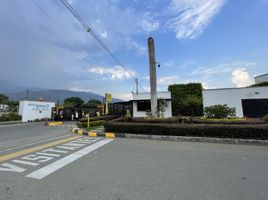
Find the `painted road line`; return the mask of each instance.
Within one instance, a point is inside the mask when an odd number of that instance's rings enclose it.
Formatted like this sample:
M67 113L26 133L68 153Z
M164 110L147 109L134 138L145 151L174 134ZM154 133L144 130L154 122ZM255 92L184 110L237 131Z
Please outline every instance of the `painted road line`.
M93 144L75 152L59 160L31 173L26 176L26 177L38 179L41 179L58 170L63 167L80 158L99 148L104 145L112 141L113 141L113 139L109 139L107 138Z
M2 156L0 156L0 162L1 162L12 159L13 158L27 154L44 149L48 148L49 147L64 143L80 138L82 136L74 136L60 140L45 144L35 147L34 147L27 149L12 153Z
M40 163L35 163L27 161L19 160L12 160L12 162L26 165L34 166L38 166L39 164Z
M31 143L23 145L10 148L2 150L0 150L0 153L12 150L19 149L21 148L30 146L46 142L62 138L70 137L70 135L63 135L65 136L61 136L48 139L40 141L33 143Z

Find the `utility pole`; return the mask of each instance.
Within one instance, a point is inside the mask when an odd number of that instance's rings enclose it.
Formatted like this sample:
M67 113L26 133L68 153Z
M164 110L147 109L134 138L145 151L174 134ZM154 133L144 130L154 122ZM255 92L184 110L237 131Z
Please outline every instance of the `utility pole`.
M155 52L154 41L155 40L151 37L149 37L148 40L148 47L149 55L150 73L150 81L151 99L151 109L152 117L157 117L157 87L156 70Z
M139 79L135 78L136 90L136 94L140 93L138 91L138 80Z

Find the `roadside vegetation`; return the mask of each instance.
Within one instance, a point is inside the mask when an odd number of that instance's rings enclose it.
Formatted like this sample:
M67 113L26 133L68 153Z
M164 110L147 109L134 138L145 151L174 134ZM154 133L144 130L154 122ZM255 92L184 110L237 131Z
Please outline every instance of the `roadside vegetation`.
M8 96L4 95L5 94L0 94L0 122L12 121L16 121L21 120L21 116L18 115L18 108L19 102L17 101L13 101L9 100Z

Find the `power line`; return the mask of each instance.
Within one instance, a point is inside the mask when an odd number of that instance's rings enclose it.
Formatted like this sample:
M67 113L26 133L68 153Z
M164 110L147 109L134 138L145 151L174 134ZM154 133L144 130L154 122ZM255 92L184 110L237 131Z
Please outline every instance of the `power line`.
M68 0L61 0L61 1L65 6L73 15L84 27L88 33L90 33L93 37L102 47L115 61L118 64L127 72L128 72L124 65L122 63L112 52L102 41L92 29L85 21L76 11L67 1Z
M125 73L129 73L125 66L122 63L112 52L102 41L92 29L86 22L76 11L67 1L68 0L61 0L61 1L66 8L70 11L77 20L81 23L88 33L90 33L93 37L102 47L115 61L118 64L127 72ZM140 86L144 92L145 91L142 87L140 84ZM136 78L134 78L135 83L136 82Z

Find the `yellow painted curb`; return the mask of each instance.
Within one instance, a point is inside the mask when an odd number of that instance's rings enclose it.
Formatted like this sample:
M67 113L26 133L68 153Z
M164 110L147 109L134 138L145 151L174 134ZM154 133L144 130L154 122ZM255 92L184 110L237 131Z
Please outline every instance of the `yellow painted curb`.
M83 129L79 129L78 132L79 135L83 135Z
M97 137L97 133L95 132L88 132L88 136L93 137Z
M115 138L115 134L113 133L105 133L105 137L108 138Z
M62 122L48 122L47 126L48 125L49 126L53 126L62 125L64 123Z
M79 129L75 128L72 128L72 133L76 133L74 132Z

